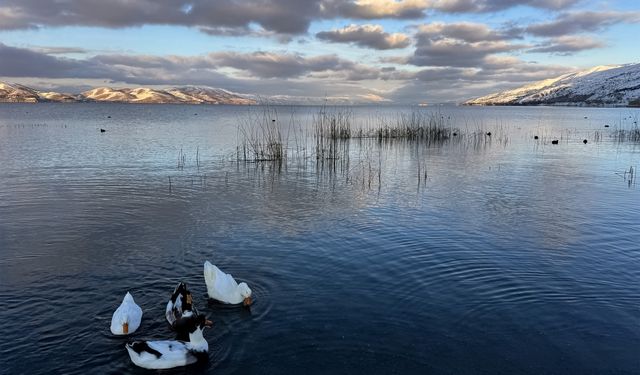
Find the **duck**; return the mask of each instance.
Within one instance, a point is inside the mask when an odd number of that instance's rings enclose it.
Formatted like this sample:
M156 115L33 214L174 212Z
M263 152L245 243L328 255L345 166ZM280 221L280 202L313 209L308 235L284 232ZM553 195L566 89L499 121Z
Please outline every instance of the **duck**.
M189 328L189 334L188 341L176 340L148 341L137 341L131 342L125 345L131 360L135 365L147 369L167 369L189 365L200 361L204 361L208 360L208 343L203 334L204 329L209 327L208 321L204 315L194 315L186 319L186 324Z
M179 326L177 323L182 319L198 315L197 309L193 303L193 298L192 294L188 289L186 283L181 282L176 286L166 307L165 316L170 326L174 329ZM179 336L178 339L186 340L187 333L185 331L181 336L179 331Z
M114 335L126 335L134 333L140 326L143 313L141 307L136 304L131 294L127 292L120 306L115 311L112 317L110 329Z
M209 298L211 298L226 304L242 304L245 306L250 306L252 302L251 298L252 292L251 290L245 282L237 283L235 279L229 274L223 272L219 268L208 261L205 261L204 266L204 276Z

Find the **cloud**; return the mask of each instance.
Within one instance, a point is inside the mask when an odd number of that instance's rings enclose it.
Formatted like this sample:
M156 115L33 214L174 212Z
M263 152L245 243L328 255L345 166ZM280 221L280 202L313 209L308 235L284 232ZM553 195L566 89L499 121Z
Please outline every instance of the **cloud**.
M443 66L466 67L476 67L483 64L484 58L492 54L497 53L513 51L525 48L521 45L515 45L505 42L483 42L469 43L461 41L448 40L430 41L426 41L420 44L413 55L408 59L409 63L419 66Z
M60 1L4 0L0 8L0 28L6 29L37 28L43 26L90 26L116 28L146 25L180 25L194 27L248 28L252 24L258 24L267 30L285 34L297 34L306 32L311 21L319 12L319 0L247 0L243 1L227 0L208 1L204 0L169 0L159 1L149 0L127 1L77 0Z
M471 23L457 23L451 24L433 23L420 26L416 35L416 49L413 56L407 58L408 63L419 66L477 67L481 67L487 56L498 53L510 52L520 50L526 47L525 45L513 44L507 40L513 38L490 29L486 25Z
M605 47L605 45L602 41L586 36L563 36L561 37L553 38L543 43L536 45L535 48L530 49L526 52L535 53L551 53L561 55L569 55L580 51Z
M482 13L499 11L518 6L528 6L537 8L557 10L567 8L581 0L433 0L428 3L431 8L444 12L453 13Z
M530 82L555 77L573 70L569 67L544 65L523 61L515 57L489 56L484 59L482 68L472 67L431 67L423 69L416 73L413 79L406 82L390 92L386 96L394 101L408 103L455 101L459 102L473 97L485 95L489 92L495 92L514 88Z
M89 78L96 78L108 76L110 72L109 69L90 61L84 61L53 56L48 54L28 49L13 47L0 43L0 75L18 77L46 77L55 78L66 77Z
M32 46L30 49L46 54L51 55L79 54L82 54L90 52L88 49L76 47L71 47L49 46Z
M404 48L410 45L411 41L407 35L400 33L394 33L392 34L385 32L382 26L369 24L361 25L352 24L341 29L320 32L316 34L317 39L338 43L352 43L359 46L382 50Z
M296 78L308 76L314 73L325 73L324 78L338 78L355 81L370 79L378 79L382 73L380 69L353 62L334 55L324 55L308 57L297 54L281 54L269 52L238 53L234 52L216 52L208 55L207 58L214 66L227 67L242 71L250 77L263 78Z
M131 0L125 1L81 0L49 1L33 0L3 0L0 6L0 28L4 30L69 26L83 26L113 28L135 27L145 25L176 25L196 28L210 34L234 35L245 30L252 30L255 25L268 32L289 35L306 34L312 21L327 19L358 19L362 20L385 19L423 19L429 11L452 12L491 12L522 5L553 10L564 9L579 0L367 0L161 0ZM254 36L263 36L271 34L250 33Z
M429 4L428 0L358 0L354 1L334 0L326 0L321 2L320 8L324 17L329 18L340 18L363 19L371 20L372 19L392 18L399 19L418 19L424 17Z
M640 12L621 12L615 11L601 12L584 11L580 12L573 12L560 14L555 20L548 22L534 24L530 25L526 28L526 32L536 36L552 37L561 36L583 32L594 32L599 31L607 27L621 23L640 23Z
M418 36L422 38L439 39L443 39L447 38L456 39L471 43L485 41L498 41L512 39L517 36L512 33L496 31L490 28L486 24L468 22L448 23L435 22L430 24L426 24L418 26Z
M362 81L380 82L409 79L410 74L392 67L372 67L332 55L306 56L295 54L258 52L252 53L218 52L197 56L163 56L104 54L82 59L73 59L49 55L33 50L8 46L0 43L0 77L17 78L28 81L36 79L57 80L59 86L68 88L73 85L87 89L79 81L104 82L118 86L142 85L147 86L163 86L201 85L223 88L242 93L265 95L284 95L306 97L344 96L366 98L371 94L381 94L373 89L358 83Z

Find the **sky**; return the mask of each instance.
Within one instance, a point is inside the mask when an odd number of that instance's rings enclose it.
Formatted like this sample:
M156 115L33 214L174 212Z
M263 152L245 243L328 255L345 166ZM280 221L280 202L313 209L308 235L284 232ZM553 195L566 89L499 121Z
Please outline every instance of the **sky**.
M289 98L338 98L357 102L412 103L457 102L597 65L615 65L639 62L636 39L640 32L640 0L353 0L0 0L0 80L48 90L76 93L98 86L123 87L147 86L160 88L190 85L217 87L240 93Z

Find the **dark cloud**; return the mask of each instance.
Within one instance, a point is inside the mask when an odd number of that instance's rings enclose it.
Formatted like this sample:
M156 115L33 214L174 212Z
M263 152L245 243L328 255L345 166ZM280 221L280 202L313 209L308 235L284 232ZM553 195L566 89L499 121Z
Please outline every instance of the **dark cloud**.
M592 38L587 36L561 36L563 37L554 38L542 43L527 51L531 53L551 53L561 55L570 55L580 51L605 47L605 44L601 41Z
M582 12L574 12L561 14L553 21L529 25L525 31L533 35L548 37L563 36L583 32L595 32L616 24L623 23L640 23L640 12L619 12L615 11L601 12L584 11Z
M13 47L0 43L0 75L12 77L39 77L60 78L64 77L85 78L99 78L108 76L112 71L108 68L94 62L69 59L48 55L48 54L27 49Z
M116 28L150 25L178 25L197 28L211 34L236 35L244 30L253 30L251 25L258 25L267 32L290 35L305 34L313 20L345 18L352 19L422 19L430 9L444 12L489 12L522 5L548 9L564 9L579 0L364 0L157 0L137 0L121 1L85 0L46 1L38 0L3 0L0 6L0 30L64 26L88 26ZM265 35L258 32L257 36Z
M93 26L115 28L137 26L148 24L165 25L181 25L195 27L232 28L247 28L252 24L258 24L267 30L285 34L297 34L306 32L310 23L320 12L320 0L248 0L244 1L226 0L156 0L118 1L88 0L49 1L34 0L4 0L0 6L0 29L36 28L42 26Z
M423 17L427 6L424 0L371 0L365 1L329 0L168 0L107 1L99 0L78 0L56 1L26 0L4 0L0 6L0 29L13 29L36 28L44 26L92 26L114 28L148 25L179 25L198 28L210 34L238 35L241 31L250 31L252 25L257 25L269 32L292 35L305 33L313 20L331 18L377 19L385 18L414 19Z
M320 32L316 34L317 39L338 43L351 43L362 47L366 47L381 50L394 49L408 47L411 43L409 37L401 33L390 33L384 32L383 26L375 25L357 25L353 24L340 29Z

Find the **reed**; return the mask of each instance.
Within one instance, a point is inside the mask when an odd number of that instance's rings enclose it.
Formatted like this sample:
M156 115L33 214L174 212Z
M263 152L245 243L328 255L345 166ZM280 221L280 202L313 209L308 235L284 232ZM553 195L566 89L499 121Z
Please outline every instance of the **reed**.
M326 138L334 140L341 139L350 139L352 136L352 126L351 124L352 114L351 110L343 107L329 107L326 105L321 106L319 111L313 118L313 125L316 138Z
M180 148L180 149L177 162L177 168L181 170L183 170L186 164L186 154L184 153L182 148Z
M281 163L286 160L287 156L286 146L287 142L286 138L281 129L276 108L264 103L261 112L256 112L251 109L246 119L238 128L242 141L240 141L236 149L236 161L255 162L266 162L273 161Z

